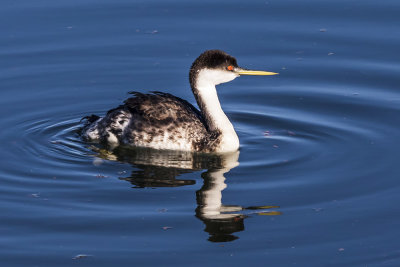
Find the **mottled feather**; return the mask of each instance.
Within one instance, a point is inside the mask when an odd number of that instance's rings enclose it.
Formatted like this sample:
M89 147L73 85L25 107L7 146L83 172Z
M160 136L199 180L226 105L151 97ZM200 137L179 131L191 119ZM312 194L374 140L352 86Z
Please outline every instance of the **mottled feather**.
M162 149L171 149L212 152L218 143L219 137L219 132L209 132L202 115L195 107L185 100L167 93L157 92L153 92L149 94L145 94L138 92L129 92L134 96L124 101L124 104L107 112L105 117L94 120L96 117L88 116L88 122L83 131L83 136L88 140L110 143L116 145L121 144Z

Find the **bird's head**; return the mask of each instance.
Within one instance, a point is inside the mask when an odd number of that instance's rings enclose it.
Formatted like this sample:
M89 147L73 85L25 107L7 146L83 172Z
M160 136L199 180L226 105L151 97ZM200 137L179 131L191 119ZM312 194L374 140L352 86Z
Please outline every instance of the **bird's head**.
M220 50L210 50L203 52L193 63L189 75L190 81L192 88L197 88L202 85L216 85L228 82L233 80L241 75L274 75L279 74L274 72L261 71L249 70L239 67L235 58L224 52Z

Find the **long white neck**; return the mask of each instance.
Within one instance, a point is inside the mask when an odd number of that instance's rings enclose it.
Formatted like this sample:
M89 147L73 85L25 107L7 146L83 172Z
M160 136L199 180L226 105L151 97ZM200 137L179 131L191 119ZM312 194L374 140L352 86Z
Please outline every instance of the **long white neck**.
M205 119L208 127L210 131L219 131L222 136L222 141L217 151L215 152L223 152L236 151L239 147L239 140L237 135L232 124L222 109L219 101L215 85L216 84L209 76L213 74L209 72L199 73L199 74L194 90L196 99L198 104Z

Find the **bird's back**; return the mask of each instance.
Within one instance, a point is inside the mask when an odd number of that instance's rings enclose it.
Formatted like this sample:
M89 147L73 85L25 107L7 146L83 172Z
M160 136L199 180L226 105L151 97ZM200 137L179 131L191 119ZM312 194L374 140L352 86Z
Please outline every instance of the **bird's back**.
M180 150L203 151L216 139L218 133L211 133L206 129L206 125L201 114L193 105L182 99L167 93L155 92L151 94L146 94L135 92L131 92L134 97L129 98L120 106L107 112L106 116L102 118L90 117L88 125L84 129L83 134L86 139L115 144L125 144L142 147L149 147L157 149L169 149Z

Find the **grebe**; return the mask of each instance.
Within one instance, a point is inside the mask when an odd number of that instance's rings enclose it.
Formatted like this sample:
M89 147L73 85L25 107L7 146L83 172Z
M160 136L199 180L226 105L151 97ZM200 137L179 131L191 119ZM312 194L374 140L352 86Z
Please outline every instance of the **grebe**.
M201 54L192 64L189 75L190 84L200 111L188 102L180 98L167 93L157 92L146 94L135 92L129 92L135 96L125 100L123 105L111 110L102 118L95 115L85 117L86 123L82 131L84 140L102 142L113 146L120 145L128 145L140 147L148 147L157 149L180 150L198 152L229 152L239 150L239 140L233 126L222 109L217 94L216 85L234 80L241 75L274 75L278 73L271 72L247 70L239 67L235 58L220 50L208 50Z

